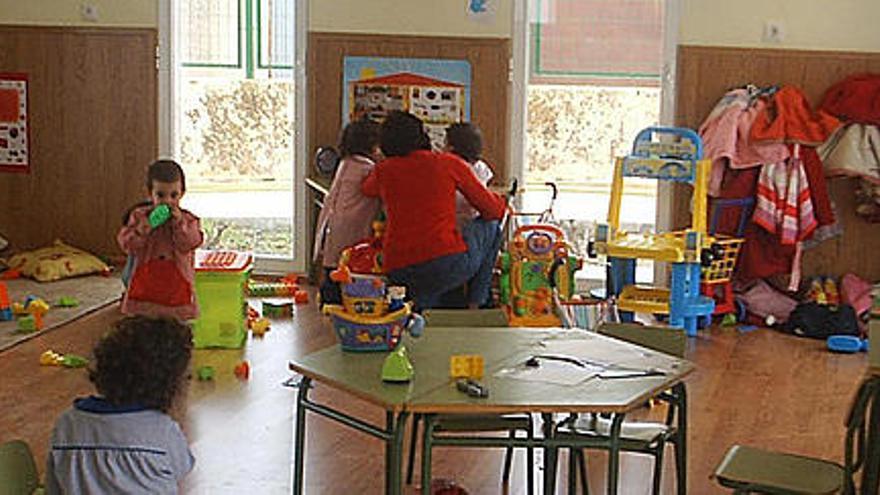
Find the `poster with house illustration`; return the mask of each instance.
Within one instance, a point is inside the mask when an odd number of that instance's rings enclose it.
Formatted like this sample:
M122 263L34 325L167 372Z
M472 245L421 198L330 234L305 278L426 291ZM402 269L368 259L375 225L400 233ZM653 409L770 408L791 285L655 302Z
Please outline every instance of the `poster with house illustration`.
M471 66L468 61L460 60L363 57L344 57L344 67L343 124L365 116L381 122L390 111L401 110L410 112L422 119L431 138L432 145L437 149L443 146L445 135L445 128L452 123L469 121L470 117Z

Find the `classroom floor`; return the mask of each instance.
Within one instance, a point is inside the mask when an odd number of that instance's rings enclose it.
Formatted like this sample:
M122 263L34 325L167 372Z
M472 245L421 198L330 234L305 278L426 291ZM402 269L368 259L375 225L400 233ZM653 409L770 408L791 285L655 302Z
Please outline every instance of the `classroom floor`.
M689 494L724 493L708 477L730 443L741 443L842 460L845 411L868 363L865 355L835 355L825 351L823 342L795 338L764 329L741 334L734 329L714 328L691 341L688 357L697 364L697 371L687 380L690 401ZM296 391L281 384L288 378L287 359L335 344L335 337L314 306L299 307L293 320L275 321L271 330L262 340L250 340L242 351L197 351L194 366L211 363L218 372L215 382L191 382L187 401L176 414L191 442L197 465L184 484L184 494L289 494L293 407ZM53 420L76 397L92 392L84 371L38 366L38 357L45 349L85 354L118 314L112 306L0 354L0 405L0 442L19 437L29 442L42 465ZM378 441L311 415L307 444L306 494L382 494L384 452ZM434 476L453 479L474 494L504 493L500 486L502 451L450 449L435 452ZM650 457L624 454L621 465L622 495L649 494L652 466ZM381 424L383 412L319 384L311 395ZM588 457L592 493L604 493L605 455L591 453ZM510 494L524 494L524 454L516 454ZM663 493L675 493L671 451L665 460ZM236 381L231 370L243 358L252 366L249 381ZM558 493L565 493L565 459L563 455ZM657 408L640 414L653 416L662 412Z

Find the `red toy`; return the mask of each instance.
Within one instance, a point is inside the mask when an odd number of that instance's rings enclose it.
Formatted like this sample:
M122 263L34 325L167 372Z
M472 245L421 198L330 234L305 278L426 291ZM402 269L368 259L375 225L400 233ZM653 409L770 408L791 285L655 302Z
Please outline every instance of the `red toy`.
M234 368L234 373L237 378L241 380L247 380L249 377L249 364L247 361L243 361Z
M308 303L309 299L308 291L301 290L297 290L294 294L294 300L296 304L304 304Z

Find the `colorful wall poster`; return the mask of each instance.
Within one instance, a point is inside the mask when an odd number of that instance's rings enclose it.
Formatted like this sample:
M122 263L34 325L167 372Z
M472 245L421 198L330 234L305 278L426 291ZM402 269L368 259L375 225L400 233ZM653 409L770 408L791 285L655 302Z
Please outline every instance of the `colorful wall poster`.
M29 164L29 141L27 105L27 75L19 73L0 73L0 171L21 172L28 172Z
M365 116L381 122L391 110L409 111L422 120L435 148L442 147L445 136L445 128L452 123L469 121L470 115L471 64L464 60L397 58L364 57L344 57L342 120L344 124Z

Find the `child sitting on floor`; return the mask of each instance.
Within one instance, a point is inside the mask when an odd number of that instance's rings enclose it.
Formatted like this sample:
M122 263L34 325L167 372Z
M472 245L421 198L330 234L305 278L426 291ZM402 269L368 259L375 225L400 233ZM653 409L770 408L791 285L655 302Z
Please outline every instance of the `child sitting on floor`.
M123 251L133 259L130 280L122 305L122 313L173 317L183 321L195 319L198 315L198 306L193 287L194 281L194 251L204 242L199 218L179 206L186 189L184 173L180 165L171 160L159 160L149 166L146 185L152 201L149 205L136 207L129 216L128 222L118 233L117 240ZM151 225L150 218L156 207L167 208L169 217L164 221L160 218Z
M361 182L370 174L381 155L379 148L379 124L368 119L363 119L348 124L343 130L339 145L342 158L318 218L315 235L314 258L322 257L324 270L323 281L320 290L321 304L341 304L341 293L338 284L330 280L330 274L337 266L342 250L370 237L372 232L372 221L376 218L381 206L378 199L365 196L361 191Z
M49 495L64 493L136 493L177 494L179 481L193 468L194 460L180 426L167 414L184 390L185 379L192 351L192 334L188 326L173 319L154 319L142 316L132 316L118 321L113 329L100 339L94 350L94 364L88 375L99 395L76 399L73 406L59 417L53 430L47 462L46 490Z

